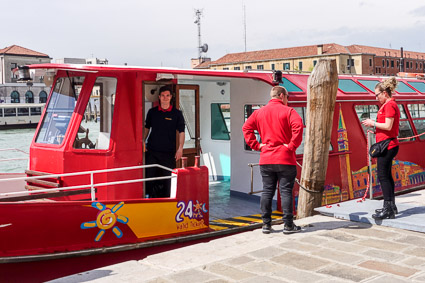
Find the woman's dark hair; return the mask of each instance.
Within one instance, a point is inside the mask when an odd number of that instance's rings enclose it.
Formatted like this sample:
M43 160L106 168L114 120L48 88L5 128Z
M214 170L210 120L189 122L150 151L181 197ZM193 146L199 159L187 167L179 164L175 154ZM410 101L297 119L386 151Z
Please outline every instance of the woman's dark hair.
M390 98L392 95L392 94L396 88L398 83L398 82L395 77L391 77L377 84L376 83L375 89L377 89L381 92L386 91Z

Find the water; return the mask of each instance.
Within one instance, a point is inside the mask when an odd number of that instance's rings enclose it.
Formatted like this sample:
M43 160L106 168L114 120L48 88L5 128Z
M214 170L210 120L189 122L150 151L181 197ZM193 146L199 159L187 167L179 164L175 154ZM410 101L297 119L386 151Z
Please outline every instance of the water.
M16 150L0 151L0 160L4 159L17 158L23 158L26 160L0 161L0 173L23 173L28 166L28 155L31 142L35 132L34 128L29 129L4 129L0 130L0 149L13 148L23 151L21 152Z

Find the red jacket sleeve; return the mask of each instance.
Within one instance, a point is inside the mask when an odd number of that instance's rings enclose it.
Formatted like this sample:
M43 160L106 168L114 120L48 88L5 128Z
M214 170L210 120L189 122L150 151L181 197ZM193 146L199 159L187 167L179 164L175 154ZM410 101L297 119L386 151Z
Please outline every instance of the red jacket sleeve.
M292 135L290 143L288 144L288 148L293 151L295 151L300 145L302 141L303 133L303 124L302 119L297 112L293 109L292 108L290 112L289 110L289 122L291 126Z
M256 138L254 131L258 130L256 120L256 111L254 111L246 121L243 126L242 129L245 140L248 145L249 146L254 150L259 150L260 145Z

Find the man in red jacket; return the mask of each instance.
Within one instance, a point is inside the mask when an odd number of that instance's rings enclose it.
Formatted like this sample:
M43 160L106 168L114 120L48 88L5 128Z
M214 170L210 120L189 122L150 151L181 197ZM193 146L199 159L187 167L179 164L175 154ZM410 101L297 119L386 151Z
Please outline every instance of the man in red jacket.
M262 231L266 234L271 232L272 201L278 184L281 195L283 213L284 228L283 233L288 234L301 231L300 227L295 225L293 221L293 199L292 194L294 183L297 173L295 151L302 141L303 125L302 119L294 109L287 106L289 96L287 90L281 86L274 86L270 92L271 99L267 105L253 112L251 116L246 121L242 128L246 143L253 149L261 152L259 161L263 184L263 190L260 203L262 213L263 227ZM261 139L261 143L257 141L254 131L258 131Z

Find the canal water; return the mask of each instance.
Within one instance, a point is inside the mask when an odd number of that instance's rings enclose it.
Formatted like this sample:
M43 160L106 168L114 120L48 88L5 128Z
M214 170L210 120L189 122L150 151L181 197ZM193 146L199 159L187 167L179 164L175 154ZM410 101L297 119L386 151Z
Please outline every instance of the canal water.
M33 137L35 132L34 128L30 129L0 129L0 173L23 173L28 166L28 158L29 148ZM8 160L10 159L22 159L20 160Z

